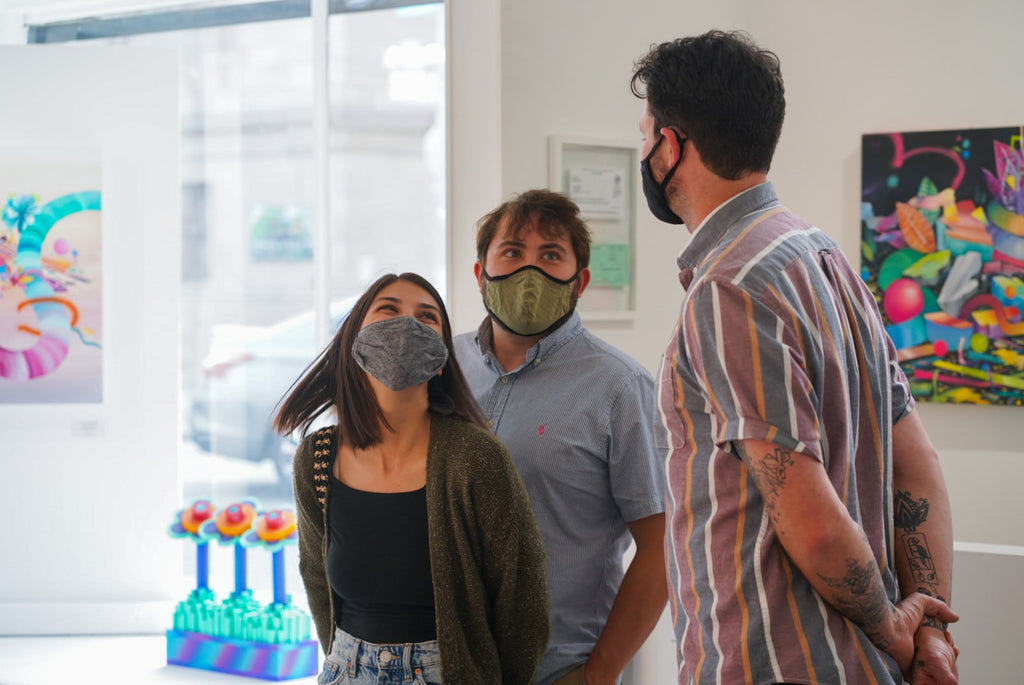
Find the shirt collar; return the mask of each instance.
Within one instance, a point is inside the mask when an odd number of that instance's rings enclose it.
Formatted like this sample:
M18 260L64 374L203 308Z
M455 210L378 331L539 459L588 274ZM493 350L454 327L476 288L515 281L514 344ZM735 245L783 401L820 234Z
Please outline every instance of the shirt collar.
M578 310L574 310L565 322L549 334L543 337L527 351L524 366L530 364L538 357L542 358L552 353L584 330ZM476 341L481 353L496 363L497 361L493 351L493 326L501 324L493 323L489 315L482 322L477 330ZM514 370L505 370L509 372Z
M694 232L690 241L677 258L677 264L681 272L691 272L721 240L729 228L746 216L772 208L780 204L771 182L764 182L738 193L715 208L701 223Z

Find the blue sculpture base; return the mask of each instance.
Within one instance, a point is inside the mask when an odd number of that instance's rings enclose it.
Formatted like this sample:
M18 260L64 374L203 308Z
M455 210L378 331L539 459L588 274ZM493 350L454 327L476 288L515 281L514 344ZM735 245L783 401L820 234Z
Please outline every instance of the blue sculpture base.
M167 634L167 663L171 664L275 681L294 679L316 675L319 671L320 644L315 640L275 644L212 636L189 631L169 630Z

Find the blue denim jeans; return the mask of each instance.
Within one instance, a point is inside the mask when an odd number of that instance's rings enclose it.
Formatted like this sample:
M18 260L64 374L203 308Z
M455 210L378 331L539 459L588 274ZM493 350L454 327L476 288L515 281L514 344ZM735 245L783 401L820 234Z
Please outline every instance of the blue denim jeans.
M318 685L443 685L440 653L436 640L426 642L399 644L380 644L365 642L337 628L331 651L326 657L323 668L318 679Z

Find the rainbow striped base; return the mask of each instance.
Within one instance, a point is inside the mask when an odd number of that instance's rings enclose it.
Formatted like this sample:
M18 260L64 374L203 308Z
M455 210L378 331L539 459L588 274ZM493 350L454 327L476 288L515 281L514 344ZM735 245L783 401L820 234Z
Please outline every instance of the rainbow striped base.
M314 640L299 642L274 644L254 642L231 638L217 637L188 631L168 630L167 635L167 663L237 675L276 681L305 677L316 675L319 670L319 643Z

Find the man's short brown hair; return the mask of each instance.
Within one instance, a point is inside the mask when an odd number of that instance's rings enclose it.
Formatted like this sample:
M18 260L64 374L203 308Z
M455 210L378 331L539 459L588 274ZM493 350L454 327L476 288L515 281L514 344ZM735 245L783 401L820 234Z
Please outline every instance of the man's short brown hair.
M580 217L579 207L564 194L544 189L535 189L526 191L503 203L483 217L477 223L477 254L481 265L486 265L486 253L497 232L503 218L507 218L507 231L509 235L518 236L529 230L536 230L546 238L556 238L568 236L576 258L576 271L582 270L589 265L591 237L589 229Z

